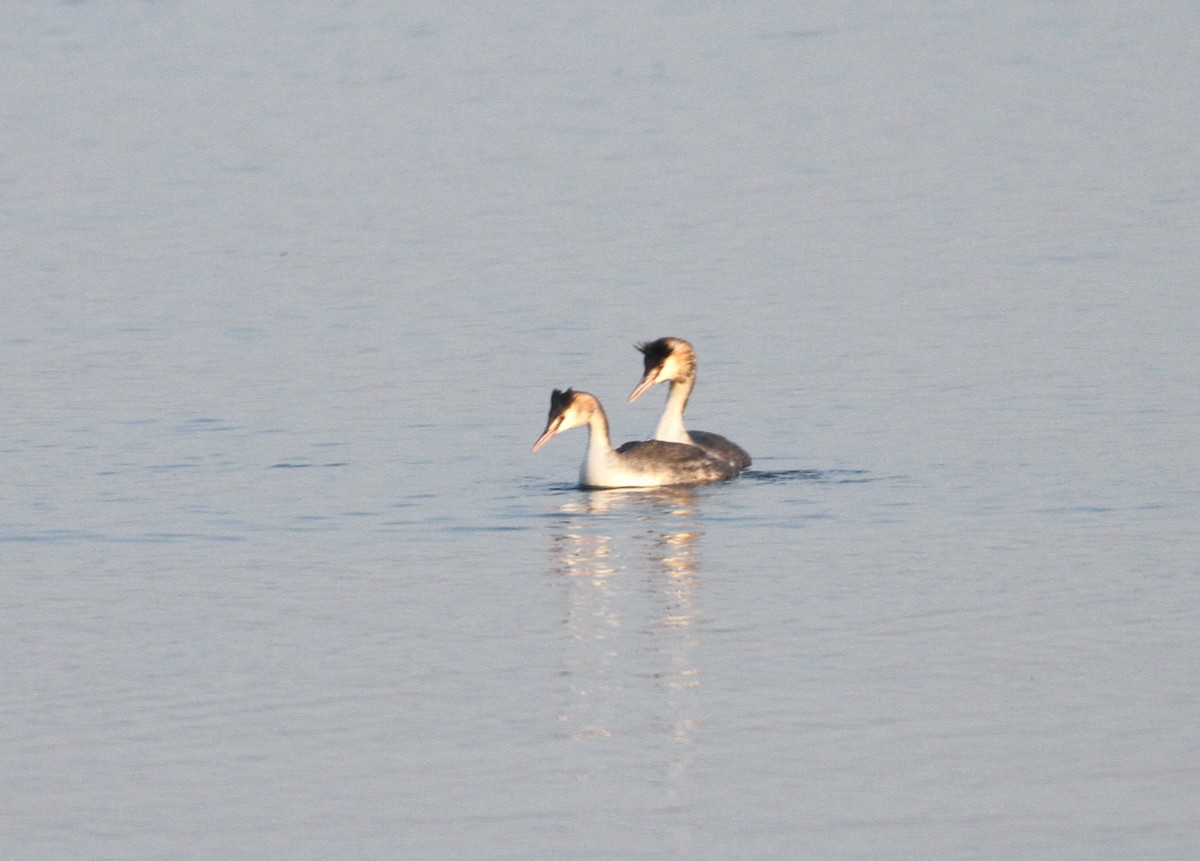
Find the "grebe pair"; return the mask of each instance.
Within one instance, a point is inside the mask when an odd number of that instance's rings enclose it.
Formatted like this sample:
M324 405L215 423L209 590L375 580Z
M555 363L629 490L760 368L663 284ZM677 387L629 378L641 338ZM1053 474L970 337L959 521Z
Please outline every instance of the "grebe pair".
M628 398L631 403L655 384L666 381L671 384L667 403L653 439L626 443L613 450L606 414L595 396L585 392L553 390L546 430L532 447L534 452L560 431L587 424L589 431L588 447L580 473L580 483L587 487L645 487L701 484L730 478L751 464L750 456L740 447L720 435L697 431L689 433L684 426L683 412L695 383L696 361L694 349L687 341L675 338L664 338L636 346L644 356L644 377Z

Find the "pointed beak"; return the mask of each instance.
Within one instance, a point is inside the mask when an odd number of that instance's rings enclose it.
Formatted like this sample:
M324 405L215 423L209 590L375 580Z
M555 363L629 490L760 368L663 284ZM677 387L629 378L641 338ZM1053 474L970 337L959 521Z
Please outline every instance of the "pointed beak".
M659 368L653 368L648 371L629 397L628 402L632 403L647 390L656 384Z
M548 425L546 429L531 448L531 452L535 452L557 433L561 425L561 421L556 421Z

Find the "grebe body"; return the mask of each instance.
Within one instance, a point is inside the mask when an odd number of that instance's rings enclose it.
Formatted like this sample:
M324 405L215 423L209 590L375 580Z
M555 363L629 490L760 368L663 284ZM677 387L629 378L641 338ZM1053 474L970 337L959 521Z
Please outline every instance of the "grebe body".
M752 458L743 448L721 435L703 431L688 431L684 425L683 413L696 381L696 357L692 345L685 340L667 337L637 345L644 358L644 377L628 398L631 403L648 389L660 382L670 382L670 387L667 402L655 432L653 439L695 445L713 457L727 462L738 472L750 466Z
M559 432L583 425L588 426L589 438L588 447L580 471L580 485L594 488L643 487L704 484L730 478L738 472L729 463L711 456L693 445L657 440L627 442L615 450L612 445L607 418L598 400L592 394L566 389L553 391L546 429L530 450L535 451Z

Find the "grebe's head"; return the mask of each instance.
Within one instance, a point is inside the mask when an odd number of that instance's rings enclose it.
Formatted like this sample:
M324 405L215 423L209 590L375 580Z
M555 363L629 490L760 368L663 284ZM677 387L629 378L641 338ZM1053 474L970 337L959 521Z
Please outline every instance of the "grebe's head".
M667 337L634 346L643 354L644 364L644 376L629 398L629 402L633 402L643 393L657 383L668 381L677 382L694 376L696 368L695 353L690 343L682 339Z
M569 388L565 390L553 390L551 397L551 402L546 427L543 433L530 450L535 451L558 433L587 423L593 414L597 401L591 394L584 392L577 392Z

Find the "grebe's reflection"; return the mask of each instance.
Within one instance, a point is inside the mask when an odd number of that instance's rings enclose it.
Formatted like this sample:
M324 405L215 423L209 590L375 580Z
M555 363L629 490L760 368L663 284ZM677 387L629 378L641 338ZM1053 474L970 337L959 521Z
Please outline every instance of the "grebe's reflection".
M564 735L575 740L641 732L665 732L667 740L686 745L693 743L697 727L695 693L701 681L696 660L701 531L698 514L703 491L687 488L593 491L571 496L561 504L551 526L552 573L559 576L564 600L564 622L569 638L564 644L565 702L560 712ZM677 779L690 764L691 752L675 748L662 763L669 777Z

